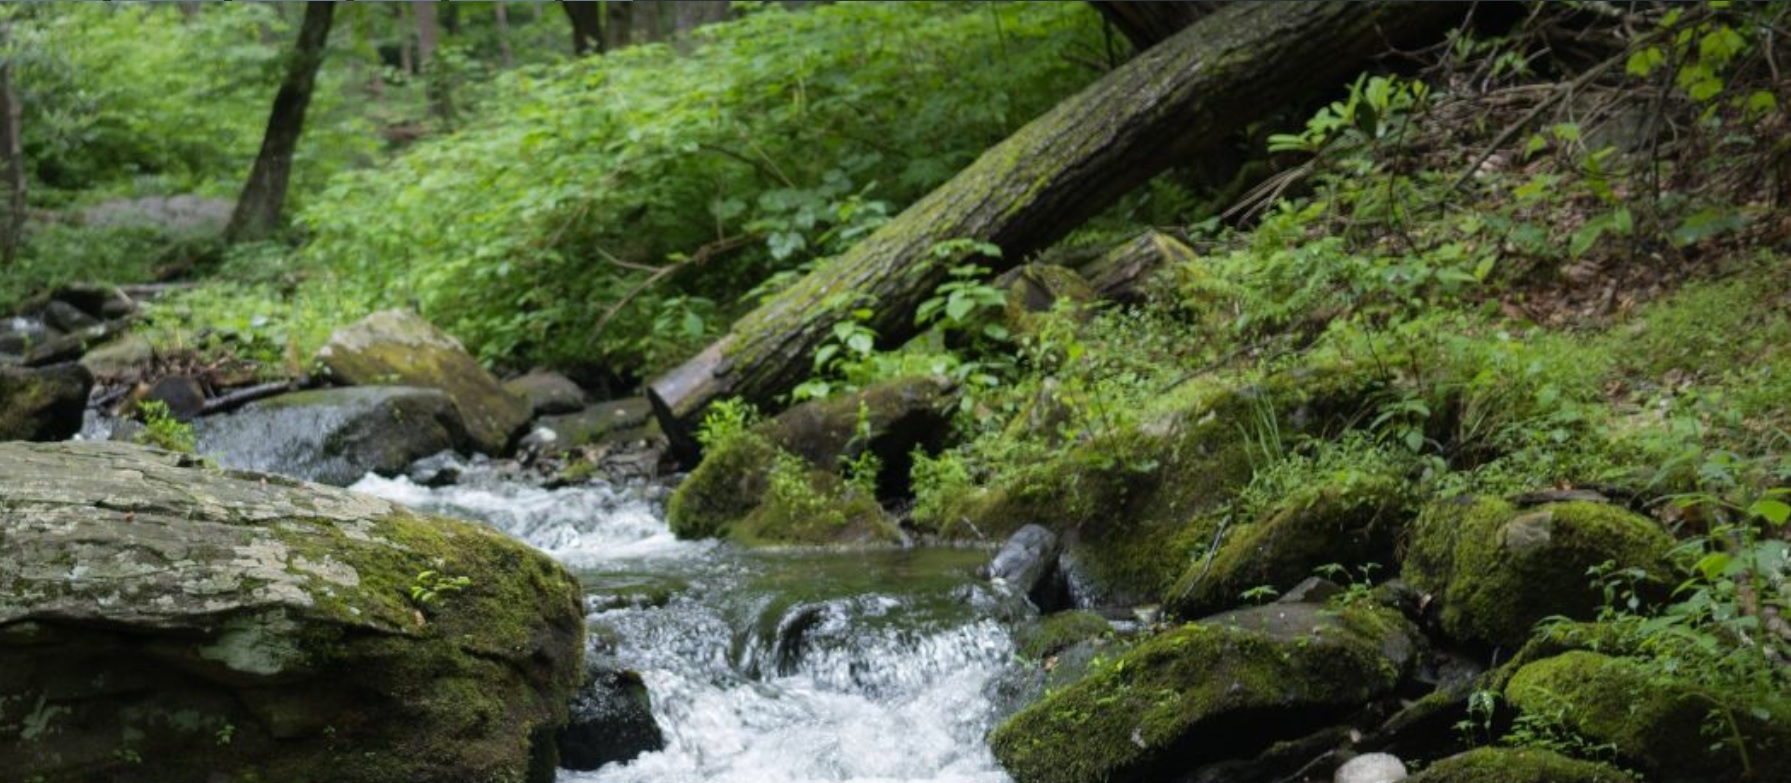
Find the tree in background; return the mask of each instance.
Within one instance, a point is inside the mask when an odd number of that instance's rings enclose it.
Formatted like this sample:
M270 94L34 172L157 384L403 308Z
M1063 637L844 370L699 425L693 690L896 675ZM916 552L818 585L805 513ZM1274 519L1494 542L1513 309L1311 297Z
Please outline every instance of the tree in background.
M225 240L232 243L262 240L271 237L280 226L293 157L311 99L317 73L323 60L334 9L334 2L309 2L285 76L273 102L261 148L225 232Z
M4 216L0 216L0 263L7 267L12 266L18 254L25 218L26 179L21 140L21 108L14 82L14 72L10 52L4 52L4 59L0 59L0 156L4 157L0 172L3 176L6 190L6 208ZM0 18L0 49L4 48L10 41L9 21Z

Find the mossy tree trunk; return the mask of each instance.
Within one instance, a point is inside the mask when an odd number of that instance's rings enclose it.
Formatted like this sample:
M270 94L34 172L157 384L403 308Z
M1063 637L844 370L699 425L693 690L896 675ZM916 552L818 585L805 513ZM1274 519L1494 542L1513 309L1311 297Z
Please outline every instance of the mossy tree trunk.
M288 63L285 76L273 102L263 143L225 232L226 241L233 243L268 239L279 229L294 154L314 88L316 75L322 63L335 5L331 2L308 2L294 50Z
M0 62L0 157L0 171L5 183L5 214L0 219L0 268L11 267L16 260L22 239L26 212L26 181L21 139L21 123L22 109L15 85L11 59ZM7 42L10 30L0 22L0 45Z
M650 382L649 395L668 433L688 458L692 446L687 436L712 401L737 396L767 408L810 374L813 355L829 338L833 325L860 307L873 311L868 323L884 345L898 345L916 333L913 311L965 257L933 252L943 241L965 239L994 243L1004 258L984 260L994 267L1009 267L1045 247L1177 161L1191 148L1213 141L1278 108L1336 89L1391 44L1434 38L1461 12L1449 4L1348 4L1285 2L1235 4L1216 12L1117 69L1033 121L837 259L812 272L733 324L731 332L679 367Z

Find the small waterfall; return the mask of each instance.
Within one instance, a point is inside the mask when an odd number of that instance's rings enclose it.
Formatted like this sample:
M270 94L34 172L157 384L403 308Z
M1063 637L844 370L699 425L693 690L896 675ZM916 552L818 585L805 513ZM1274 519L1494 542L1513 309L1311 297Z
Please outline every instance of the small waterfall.
M1014 656L1002 598L974 581L971 573L986 554L957 550L743 552L721 544L677 541L663 523L660 498L651 488L595 486L549 490L493 480L437 489L371 475L353 487L424 510L482 520L550 553L578 573L590 592L590 624L596 649L643 676L666 739L666 749L590 772L561 772L561 783L792 783L798 781L1004 783L1008 781L982 740L998 716L994 695Z

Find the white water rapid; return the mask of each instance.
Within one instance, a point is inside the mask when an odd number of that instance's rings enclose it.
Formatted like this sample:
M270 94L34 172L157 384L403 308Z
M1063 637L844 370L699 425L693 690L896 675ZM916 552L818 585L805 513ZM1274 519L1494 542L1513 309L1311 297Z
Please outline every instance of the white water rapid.
M548 490L501 482L435 489L370 475L353 488L429 511L482 520L564 561L586 584L593 650L642 675L666 748L589 772L561 771L560 783L793 783L810 781L976 783L1008 782L982 740L997 716L996 694L1014 654L1002 615L1008 604L972 578L985 553L949 550L756 553L716 544L678 541L670 533L650 492L597 486Z

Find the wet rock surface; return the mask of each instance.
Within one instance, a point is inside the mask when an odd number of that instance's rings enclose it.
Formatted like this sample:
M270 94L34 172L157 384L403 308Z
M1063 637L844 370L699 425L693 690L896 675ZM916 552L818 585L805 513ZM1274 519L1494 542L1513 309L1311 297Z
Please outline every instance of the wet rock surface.
M344 487L370 472L396 476L422 457L466 446L467 435L457 409L445 394L433 389L390 386L314 390L292 393L253 403L232 414L201 418L194 423L198 451L231 468L275 472Z
M0 444L0 741L15 779L205 781L232 779L351 781L535 780L551 773L553 748L531 743L563 723L566 705L582 675L583 627L578 584L561 566L519 542L474 524L417 515L383 500L290 480L203 467L191 457L117 443Z
M80 430L87 401L94 382L93 375L82 365L70 363L40 368L11 367L0 364L0 440L54 441L69 438Z
M375 313L356 323L336 331L317 356L332 376L344 384L413 386L440 390L452 401L464 423L471 447L486 454L503 455L530 418L530 404L508 392L453 338L409 311L391 310Z

